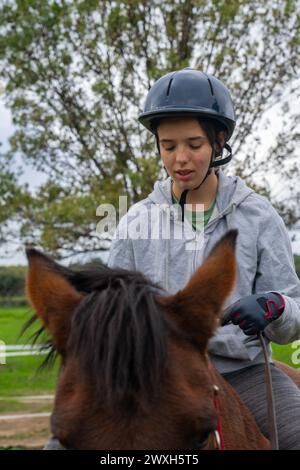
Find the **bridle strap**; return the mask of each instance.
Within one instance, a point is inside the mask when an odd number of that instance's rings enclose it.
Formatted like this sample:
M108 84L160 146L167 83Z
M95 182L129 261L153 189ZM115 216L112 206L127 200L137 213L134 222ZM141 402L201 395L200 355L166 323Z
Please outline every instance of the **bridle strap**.
M214 391L213 403L218 417L217 426L212 435L214 439L215 445L215 450L225 450L225 448L222 427L222 423L220 407L219 394L219 388L216 384L215 374L214 373L214 369L211 363L211 362L208 363L208 367L210 374L211 374L214 385L213 387Z
M225 450L223 435L222 428L222 423L220 409L220 404L218 394L219 390L218 386L214 385L214 406L218 416L217 428L214 432L214 436L216 444L216 450Z

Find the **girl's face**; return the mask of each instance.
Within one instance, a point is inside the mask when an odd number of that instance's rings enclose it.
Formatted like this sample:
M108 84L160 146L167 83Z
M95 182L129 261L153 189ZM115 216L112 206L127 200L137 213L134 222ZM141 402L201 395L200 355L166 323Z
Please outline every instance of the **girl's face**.
M181 191L185 189L192 189L199 185L203 180L208 170L212 153L212 147L208 139L206 134L200 125L197 119L191 118L170 118L160 121L157 131L161 155L163 163L169 175L173 180L177 188Z

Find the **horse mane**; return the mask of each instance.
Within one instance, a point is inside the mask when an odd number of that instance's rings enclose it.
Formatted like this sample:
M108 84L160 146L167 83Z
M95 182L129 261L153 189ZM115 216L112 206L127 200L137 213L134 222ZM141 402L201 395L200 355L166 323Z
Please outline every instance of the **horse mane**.
M175 332L176 328L163 312L156 298L159 287L149 281L142 273L118 269L111 269L104 265L92 266L80 271L66 268L49 259L49 268L66 278L77 290L85 294L82 300L73 313L66 354L78 361L80 371L95 387L96 394L101 404L114 409L119 405L131 407L131 413L142 397L148 400L155 399L167 361L167 338L171 331ZM52 349L49 357L53 357ZM48 356L44 362L50 361Z
M82 370L95 380L97 395L102 403L115 409L118 404L136 405L134 397L152 399L158 391L158 387L166 363L167 353L167 336L171 327L162 311L155 297L157 293L157 286L150 283L141 273L103 268L96 275L94 269L91 273L81 272L78 278L73 278L77 289L88 288L90 292L85 296L75 311L73 316L67 351L80 361Z

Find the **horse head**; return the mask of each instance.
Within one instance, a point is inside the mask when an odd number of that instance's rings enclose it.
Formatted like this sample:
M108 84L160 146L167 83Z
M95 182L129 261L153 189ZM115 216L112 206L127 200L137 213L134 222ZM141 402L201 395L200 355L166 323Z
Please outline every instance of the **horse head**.
M214 382L208 366L207 344L219 324L219 317L226 299L234 287L236 268L234 249L237 231L229 231L215 247L209 256L193 275L185 287L173 295L165 293L139 273L102 266L88 270L76 271L63 267L44 254L34 249L27 250L29 265L27 277L27 295L36 314L51 337L53 347L62 359L57 385L54 407L51 420L52 432L67 449L191 449L204 447L210 434L216 429L218 416L214 403Z

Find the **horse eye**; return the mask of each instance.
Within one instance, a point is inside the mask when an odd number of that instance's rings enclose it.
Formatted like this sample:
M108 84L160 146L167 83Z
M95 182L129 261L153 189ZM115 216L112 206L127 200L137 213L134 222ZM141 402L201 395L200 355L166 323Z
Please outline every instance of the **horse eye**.
M213 430L210 429L204 432L201 436L197 436L193 441L193 449L197 449L200 450L206 447L207 444L210 436L213 431Z

